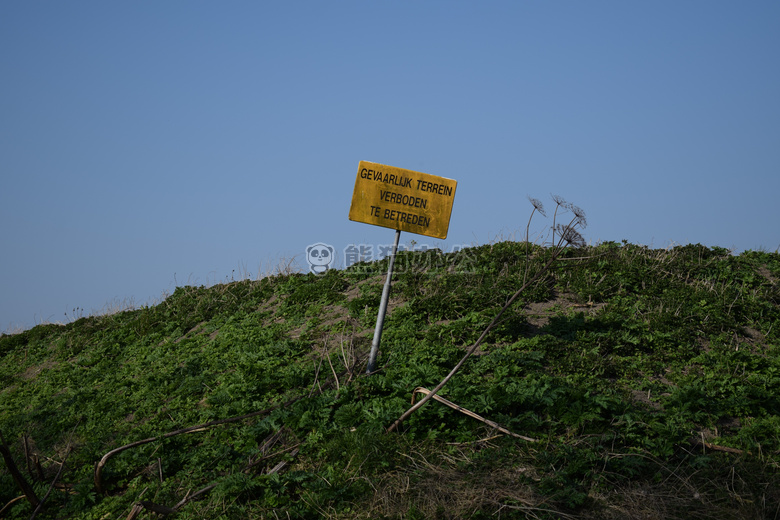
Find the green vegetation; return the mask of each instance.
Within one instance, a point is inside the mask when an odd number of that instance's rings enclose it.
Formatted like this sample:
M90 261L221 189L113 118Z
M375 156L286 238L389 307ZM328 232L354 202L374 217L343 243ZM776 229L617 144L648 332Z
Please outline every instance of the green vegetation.
M566 248L550 270L523 293L439 395L534 442L504 435L489 425L431 399L390 434L385 430L407 410L416 387L432 388L447 375L517 289L548 260L552 248L503 241L446 255L438 251L400 252L376 375L363 375L387 260L318 276L294 274L206 287L183 287L156 306L100 317L86 317L64 326L44 325L0 339L0 429L10 457L39 500L50 492L36 518L154 518L160 515L182 519L223 518L445 519L450 518L775 518L780 510L780 333L780 254L751 251L735 256L725 249L691 245L661 250L623 243ZM0 473L0 507L4 518L29 518L33 512L5 462ZM147 439L102 460L111 450Z

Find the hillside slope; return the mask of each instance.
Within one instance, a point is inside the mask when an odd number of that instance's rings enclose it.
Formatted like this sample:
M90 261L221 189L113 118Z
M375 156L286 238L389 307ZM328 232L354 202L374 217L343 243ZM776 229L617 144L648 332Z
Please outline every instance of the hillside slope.
M399 253L377 373L364 375L387 260L318 276L297 274L205 287L180 287L160 305L108 316L84 318L64 326L46 324L0 340L0 429L6 446L0 478L0 517L30 518L34 500L50 493L36 518L341 518L772 518L780 509L780 253L748 252L734 256L724 249L692 245L660 250L618 242L569 250L505 314L483 344L439 394L472 415L431 400L391 434L385 431L409 406L416 388L432 388L451 370L527 276L544 266L549 250L523 243L503 242L445 255L438 251ZM20 481L33 487L25 499Z

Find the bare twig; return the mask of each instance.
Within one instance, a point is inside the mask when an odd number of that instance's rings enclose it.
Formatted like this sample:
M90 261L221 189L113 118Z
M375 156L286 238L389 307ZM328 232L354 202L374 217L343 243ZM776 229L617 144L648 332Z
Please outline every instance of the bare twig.
M319 375L322 364L323 358L322 360L322 356L320 356L319 362L316 367L314 377L314 381L312 384L308 397L311 397L314 393L315 387L319 387ZM321 388L320 386L320 390L321 392Z
M270 470L269 470L267 474L269 475L277 473L283 469L288 463L287 461L280 461L279 463ZM299 449L297 446L292 452L289 456L294 457L299 453Z
M531 442L536 442L536 439L513 433L490 420L484 418L479 415L452 402L438 395L433 395L432 398L453 409L480 421L492 427L501 432L514 437ZM419 387L414 390L412 400L412 404L414 404L415 396L418 393L422 393L426 395L430 394L430 390L420 387Z
M65 466L65 464L73 448L69 444L67 451L58 471L54 479L51 483L46 493L34 511L29 520L33 520L42 508L45 502L48 498L51 492L59 478Z
M355 359L354 352L353 339L350 335L349 344L350 355L348 360L347 354L344 349L344 331L346 327L346 321L341 333L340 344L341 353L344 366L347 371L348 377L346 383L347 384L351 381L353 376L354 370Z
M23 444L25 455L25 460L28 472L31 478L35 480L35 476L33 475L32 468L30 462L30 456L28 444L28 438L26 434L23 437Z
M15 503L26 498L25 495L21 495L11 500L7 503L1 508L0 509L0 519L6 510L7 511L14 503Z
M28 483L19 470L13 459L9 449L1 432L0 433L0 452L13 478L32 506L33 508L37 508L40 502L32 486Z
M327 348L328 342L328 337L326 337L324 349L323 356L327 358L330 367L333 375L336 386L336 395L338 396L340 389L340 382L337 374L330 358L330 354Z
M191 494L188 493L181 501L174 506L174 510L178 510L187 503L193 500L201 495L209 492L216 487L219 483L213 483Z
M177 503L173 508L147 501L141 501L135 502L126 520L135 520L140 513L145 509L163 515L170 515L176 513L185 505L189 502L209 492L218 486L219 482L214 482L192 493L187 493L184 498ZM281 461L265 474L269 475L277 473L283 469L288 463L287 461ZM282 432L281 430L272 436L266 444L275 442L279 437ZM291 447L293 450L290 456L295 457L299 451L300 444ZM260 461L257 461L248 465L244 468L244 472ZM274 454L276 456L290 449L289 447ZM264 456L263 460L269 458Z
M526 267L524 275L523 282L527 280L528 271L530 266L529 257L530 252L529 251L530 244L529 235L530 224L531 224L534 214L537 211L544 216L547 216L542 203L537 199L529 197L529 201L530 201L534 208L529 218L526 228L526 234L525 238L526 246Z
M539 512L547 517L550 513L561 519L574 519L577 517L561 512L561 511L531 506L521 505L513 505L497 502L502 508L521 511L532 518L542 518L535 513Z
M172 514L178 512L174 509L148 501L139 501L134 504L132 509L126 520L133 520L145 509L164 515Z
M294 451L294 454L297 454L297 451L301 443L299 443L269 455L264 456L257 460L252 462L245 467L243 471L247 474L251 468L260 464L265 461L278 455L290 451Z
M223 424L236 422L253 417L266 414L282 406L287 406L302 398L298 397L279 405L262 410L239 416L205 423L166 433L162 435L141 440L119 447L106 453L95 466L94 479L95 486L98 492L103 492L101 477L102 469L110 458L121 452L135 447L162 439L193 432L203 431L207 428Z

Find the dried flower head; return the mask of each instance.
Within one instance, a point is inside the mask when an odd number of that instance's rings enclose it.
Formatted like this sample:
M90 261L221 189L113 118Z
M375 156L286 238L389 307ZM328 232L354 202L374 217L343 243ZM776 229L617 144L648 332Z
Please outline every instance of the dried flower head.
M566 200L561 197L562 196L551 194L551 197L556 204L556 205L565 207L567 204Z
M560 236L562 240L571 246L576 247L583 247L587 244L584 239L580 233L572 226L565 226L560 224L556 226L556 231Z
M537 211L541 214L546 217L547 216L542 203L539 199L533 198L529 196L528 199L531 203L535 209Z
M568 204L568 208L575 216L575 220L574 224L577 225L584 229L587 225L587 221L585 213L581 208L573 204Z
M585 212L579 207L573 204L569 204L568 208L569 208L576 217L581 218L585 218Z

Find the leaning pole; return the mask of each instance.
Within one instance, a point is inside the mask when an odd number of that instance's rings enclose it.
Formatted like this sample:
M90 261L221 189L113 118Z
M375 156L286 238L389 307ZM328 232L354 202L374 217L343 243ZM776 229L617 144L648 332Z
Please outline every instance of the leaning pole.
M389 297L395 257L399 242L401 231L396 230L393 248L389 259L387 276L384 285L373 338L368 360L367 370L366 374L370 374L375 370L376 360L379 349L383 327L384 319L386 314Z

